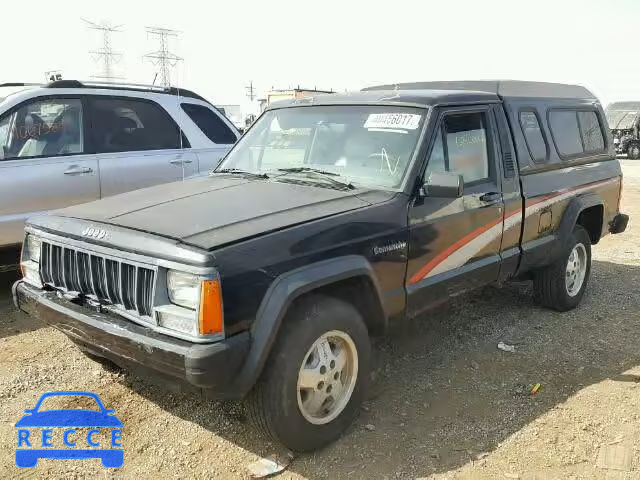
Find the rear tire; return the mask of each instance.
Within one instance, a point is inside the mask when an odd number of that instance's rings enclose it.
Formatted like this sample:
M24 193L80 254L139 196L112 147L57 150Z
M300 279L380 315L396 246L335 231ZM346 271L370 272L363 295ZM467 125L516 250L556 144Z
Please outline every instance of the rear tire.
M638 144L633 144L628 147L627 151L627 155L629 159L639 159L640 157L640 145Z
M546 307L561 311L567 311L576 307L580 302L586 288L590 274L591 266L591 242L587 231L581 226L577 225L574 228L565 250L558 260L554 264L534 272L534 292L537 302Z
M296 303L287 316L260 379L247 398L247 413L252 422L269 437L298 452L313 451L330 443L339 437L353 421L357 415L367 387L369 377L370 343L367 329L360 314L351 304L335 298L314 295Z

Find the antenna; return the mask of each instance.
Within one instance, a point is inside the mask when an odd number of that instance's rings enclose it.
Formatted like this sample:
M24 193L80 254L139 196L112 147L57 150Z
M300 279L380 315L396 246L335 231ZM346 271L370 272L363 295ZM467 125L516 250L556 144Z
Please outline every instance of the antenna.
M169 37L177 37L180 32L164 28L156 27L146 27L147 34L156 36L159 41L159 50L144 55L144 58L148 59L155 65L159 67L160 85L164 87L170 87L171 83L170 76L171 68L184 59L169 51Z
M92 78L101 79L107 82L123 78L115 76L113 70L113 65L119 61L123 54L112 51L111 38L112 33L119 32L122 25L111 25L105 21L97 23L85 19L81 19L87 24L89 29L100 31L102 35L102 41L103 45L101 49L89 51L94 60L102 63L102 71L100 75L92 75Z
M250 100L252 103L255 97L253 83L254 82L250 81L250 84L244 88L247 90L247 95L246 95Z

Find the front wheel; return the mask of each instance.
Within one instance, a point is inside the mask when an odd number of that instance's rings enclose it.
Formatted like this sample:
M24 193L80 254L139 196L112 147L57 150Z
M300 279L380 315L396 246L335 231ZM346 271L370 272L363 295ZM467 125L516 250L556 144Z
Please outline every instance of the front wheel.
M534 273L534 291L536 299L541 305L560 311L566 311L574 308L579 304L587 285L591 268L591 241L587 232L582 226L576 225L568 242L567 247L560 258L553 264Z
M302 452L315 450L337 439L352 422L357 414L366 389L369 372L370 342L367 329L360 314L351 304L331 297L314 296L306 299L296 305L281 328L280 333L262 376L248 398L248 411L252 422L268 435L292 450Z
M636 144L633 144L629 146L627 151L627 155L629 159L639 159L640 157L640 145Z

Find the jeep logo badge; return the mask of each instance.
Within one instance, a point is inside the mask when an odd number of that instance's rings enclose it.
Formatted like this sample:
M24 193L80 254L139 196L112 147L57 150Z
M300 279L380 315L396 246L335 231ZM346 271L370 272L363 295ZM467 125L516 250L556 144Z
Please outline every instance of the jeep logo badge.
M103 229L96 228L92 226L89 227L85 228L82 232L83 237L84 236L89 237L96 239L102 239L106 237L107 235L107 231Z

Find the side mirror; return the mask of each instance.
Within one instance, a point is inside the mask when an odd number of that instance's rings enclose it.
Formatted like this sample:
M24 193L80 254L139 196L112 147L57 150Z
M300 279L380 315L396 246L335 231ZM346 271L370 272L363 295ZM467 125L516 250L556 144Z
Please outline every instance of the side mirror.
M463 193L464 180L462 175L457 174L450 172L431 172L423 185L421 192L423 196L450 198L457 198L462 197Z

